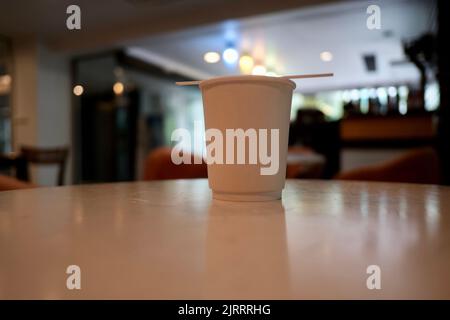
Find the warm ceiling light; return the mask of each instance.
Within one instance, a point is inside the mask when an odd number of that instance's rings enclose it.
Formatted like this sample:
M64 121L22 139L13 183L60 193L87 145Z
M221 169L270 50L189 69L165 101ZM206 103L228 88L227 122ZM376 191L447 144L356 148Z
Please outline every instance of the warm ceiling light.
M239 65L240 69L243 74L250 74L254 65L254 61L252 57L248 55L244 55L240 57L239 61Z
M225 62L229 64L234 64L238 59L239 54L238 53L236 49L232 48L228 48L225 50L224 51L222 56Z
M265 75L266 73L266 67L262 65L255 65L252 71L252 74L255 75Z
M320 53L320 59L323 61L328 62L332 60L333 58L333 57L332 53L328 51L325 51Z
M220 57L219 53L215 52L206 52L203 57L205 62L210 63L216 63L220 61Z
M79 96L81 96L83 94L84 90L83 86L81 85L76 85L75 87L74 85L73 91L74 95Z
M116 95L121 95L123 92L124 91L124 87L123 83L119 82L116 82L113 86L113 90Z
M11 83L11 76L6 74L7 75L0 76L0 84L5 86L9 86Z

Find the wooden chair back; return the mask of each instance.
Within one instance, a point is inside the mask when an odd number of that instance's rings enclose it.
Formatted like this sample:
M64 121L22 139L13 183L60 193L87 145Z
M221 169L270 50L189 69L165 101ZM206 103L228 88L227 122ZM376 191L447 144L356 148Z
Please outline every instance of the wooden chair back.
M69 150L67 147L45 148L25 146L21 148L21 154L22 156L28 164L50 165L52 164L58 166L57 185L63 185L64 181L65 169ZM29 181L29 176L28 165L27 167L26 180Z

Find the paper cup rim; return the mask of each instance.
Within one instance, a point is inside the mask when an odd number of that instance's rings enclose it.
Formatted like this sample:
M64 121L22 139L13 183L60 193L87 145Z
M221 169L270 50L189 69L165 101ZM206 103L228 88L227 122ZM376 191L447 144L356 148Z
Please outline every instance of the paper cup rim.
M202 80L199 85L201 89L215 85L223 84L231 82L267 82L278 83L288 85L294 90L296 87L296 83L289 79L279 77L275 77L259 75L244 75L240 76L226 76L213 78L206 80Z

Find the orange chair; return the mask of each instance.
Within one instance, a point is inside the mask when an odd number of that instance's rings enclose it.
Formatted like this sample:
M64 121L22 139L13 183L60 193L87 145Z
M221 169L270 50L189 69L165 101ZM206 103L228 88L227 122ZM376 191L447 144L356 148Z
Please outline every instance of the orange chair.
M144 180L154 180L177 179L207 178L207 166L203 160L201 164L193 164L193 155L190 155L192 164L183 164L177 165L172 162L171 157L171 147L162 147L154 150L149 154L145 162L144 173Z
M36 186L30 183L24 182L8 176L0 175L0 191L16 190L19 189L35 188Z
M193 156L190 155L192 164L185 164L175 165L171 160L171 147L161 147L150 152L145 162L143 180L185 179L200 178L207 178L207 166L205 162L201 164L193 164ZM323 165L321 162L317 165L287 164L286 177L289 178L306 178L311 179L320 177ZM289 148L289 153L294 153L307 154L314 153L311 149L300 147Z
M436 151L432 148L421 148L408 152L397 158L379 165L363 167L338 174L335 178L339 180L362 180L369 181L392 182L417 183L430 184L440 184L439 158Z

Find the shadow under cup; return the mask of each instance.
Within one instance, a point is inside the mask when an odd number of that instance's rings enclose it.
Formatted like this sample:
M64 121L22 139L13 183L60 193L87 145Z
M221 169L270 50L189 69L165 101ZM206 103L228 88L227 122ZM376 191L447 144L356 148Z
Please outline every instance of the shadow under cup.
M284 187L285 181L289 126L292 95L295 85L293 81L281 78L262 76L237 76L215 78L200 82L203 100L207 147L208 179L215 199L235 201L259 201L276 200L281 198L281 192ZM245 138L239 142L236 138L239 134ZM245 155L244 159L238 157L239 152Z

